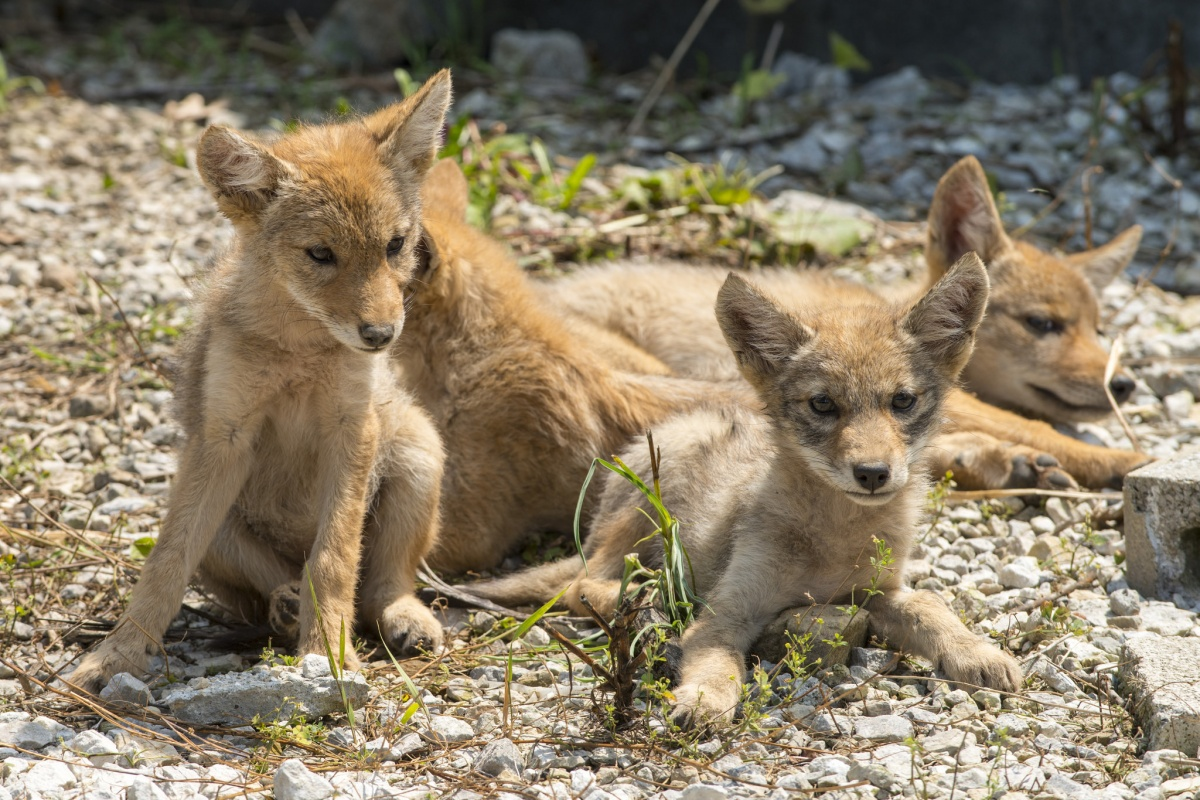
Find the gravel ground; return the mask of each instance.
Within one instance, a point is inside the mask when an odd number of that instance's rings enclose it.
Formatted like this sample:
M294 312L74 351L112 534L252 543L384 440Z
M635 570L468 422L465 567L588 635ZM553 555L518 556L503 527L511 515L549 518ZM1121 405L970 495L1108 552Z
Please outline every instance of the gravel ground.
M870 647L853 649L848 665L811 678L791 676L788 665L762 664L758 692L740 726L719 736L679 737L650 710L620 731L606 724L606 696L586 663L565 656L541 625L509 645L511 625L487 613L445 609L449 644L436 658L395 666L375 651L361 677L342 680L353 716L322 658L301 661L233 642L202 596L193 593L167 640L164 669L147 685L127 676L114 679L101 703L63 696L53 681L118 616L162 515L176 460L166 375L175 339L188 320L189 281L230 234L187 162L201 125L229 113L200 103L163 110L39 96L19 99L0 116L0 528L0 596L6 615L0 666L0 797L216 798L272 793L278 798L480 796L610 799L770 796L833 792L840 797L1034 797L1163 800L1200 791L1197 752L1146 751L1116 671L1127 639L1200 636L1195 607L1143 599L1125 585L1118 496L948 503L928 524L909 575L915 585L939 591L981 635L990 635L1022 657L1029 678L1022 697L955 690L916 661L879 676L890 655ZM729 149L760 167L782 161L790 170L766 189L821 188L857 151L862 169L836 185L850 198L890 217L919 218L940 172L961 154L976 153L1009 192L1011 223L1030 222L1047 200L1018 191L1028 185L1065 185L1088 162L1106 165L1092 185L1098 239L1135 220L1147 227L1141 269L1174 241L1162 271L1181 280L1189 276L1198 175L1182 156L1157 166L1186 180L1174 190L1113 123L1088 142L1092 96L1066 80L1035 88L977 86L956 99L905 71L852 93L837 74L798 64L796 85L738 137L755 137L820 117L806 132ZM1122 280L1104 293L1110 331L1121 331L1139 387L1126 412L1142 447L1158 457L1196 449L1200 419L1200 302ZM553 95L515 98L503 86L463 93L459 108L539 132L554 151L579 154L616 138L611 126L575 123ZM698 160L717 153L729 127L730 102L717 96L671 140L672 98L639 139L604 155L655 168L670 141ZM496 205L496 227L521 251L560 217L516 196ZM1082 197L1071 188L1037 231L1072 246L1081 239ZM1127 447L1116 422L1082 427L1081 435ZM595 635L586 622L556 617L550 624L573 638ZM609 102L628 102L628 83L601 81ZM233 110L262 123L263 107ZM896 271L876 263L881 280Z

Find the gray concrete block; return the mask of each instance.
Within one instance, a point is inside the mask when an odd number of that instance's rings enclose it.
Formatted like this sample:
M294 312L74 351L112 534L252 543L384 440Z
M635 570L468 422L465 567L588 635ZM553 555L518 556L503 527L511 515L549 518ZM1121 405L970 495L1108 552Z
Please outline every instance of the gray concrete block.
M1121 660L1120 689L1122 695L1132 699L1131 709L1147 735L1147 750L1175 749L1191 756L1200 748L1200 637L1162 637L1155 635L1146 635L1127 640Z
M1145 596L1171 600L1176 592L1192 597L1200 597L1200 453L1153 463L1125 476L1125 529L1128 583Z

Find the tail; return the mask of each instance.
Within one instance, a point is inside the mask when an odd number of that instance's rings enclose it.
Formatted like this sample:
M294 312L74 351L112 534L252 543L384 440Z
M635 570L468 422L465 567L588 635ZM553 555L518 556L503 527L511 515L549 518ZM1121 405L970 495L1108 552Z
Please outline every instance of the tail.
M542 604L554 597L583 570L583 559L576 555L558 561L550 562L501 577L477 582L463 586L470 593L499 604L509 606L535 604Z

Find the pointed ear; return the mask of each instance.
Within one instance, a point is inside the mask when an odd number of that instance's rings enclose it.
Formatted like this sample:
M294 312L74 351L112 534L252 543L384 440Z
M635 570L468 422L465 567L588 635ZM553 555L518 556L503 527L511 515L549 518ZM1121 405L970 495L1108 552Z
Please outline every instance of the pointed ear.
M280 184L291 172L289 166L262 146L227 127L211 126L204 132L197 149L197 165L199 173L214 195L222 212L232 220L256 217L273 199Z
M972 156L967 156L955 164L939 181L929 212L926 260L934 277L944 275L950 266L968 252L975 251L985 263L990 263L998 253L1011 246L993 200L986 176L978 160Z
M384 160L400 170L416 169L418 181L431 164L440 146L441 131L451 98L451 79L449 70L443 69L432 77L416 92L403 101L380 110L364 119L364 123L375 139Z
M469 196L469 187L462 171L457 163L449 159L442 159L435 162L427 174L422 187L422 201L425 211L436 209L448 216L459 221L465 220Z
M733 352L744 375L753 383L774 376L785 366L795 352L814 337L813 331L797 321L740 276L730 272L719 292L716 307L716 315L726 341Z
M1080 271L1098 293L1111 283L1128 265L1133 258L1140 243L1143 230L1140 225L1134 225L1101 247L1068 256L1064 260Z
M917 303L904 318L903 327L919 341L922 351L933 354L945 376L953 381L965 366L973 350L975 333L984 315L989 291L989 282L983 263L975 253L971 252L959 259L947 272Z

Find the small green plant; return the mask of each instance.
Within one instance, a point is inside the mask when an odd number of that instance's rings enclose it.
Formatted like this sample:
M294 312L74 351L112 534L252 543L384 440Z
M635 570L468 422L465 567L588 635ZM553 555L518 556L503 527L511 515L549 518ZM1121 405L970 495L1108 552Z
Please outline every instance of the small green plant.
M865 72L871 70L871 64L852 43L836 32L830 31L829 40L832 63L836 66L851 71L861 71Z
M612 462L599 458L594 459L585 479L577 505L574 526L576 545L583 559L585 572L587 568L587 560L582 548L581 519L587 489L598 466L614 472L640 491L657 515L657 520L643 509L638 509L655 526L655 530L638 543L658 536L663 552L663 567L656 570L645 567L635 558L627 558L621 586L621 598L625 597L628 589L634 581L645 582L653 586L649 599L659 601L670 625L680 632L693 622L697 599L692 588L695 582L694 571L679 535L679 522L667 508L662 499L660 479L661 451L654 446L652 433L647 432L652 478L650 486L618 457L614 456Z
M41 80L32 76L13 76L9 74L6 60L0 51L0 111L7 110L9 100L13 95L22 90L27 90L40 94L45 92L45 87Z
M355 726L355 717L353 707L348 696L343 678L343 665L345 661L347 642L347 631L344 617L340 622L340 630L338 648L336 655L329 640L309 567L305 564L304 570L314 609L317 627L321 632L322 639L331 673L335 680L347 715L348 724L352 730Z

